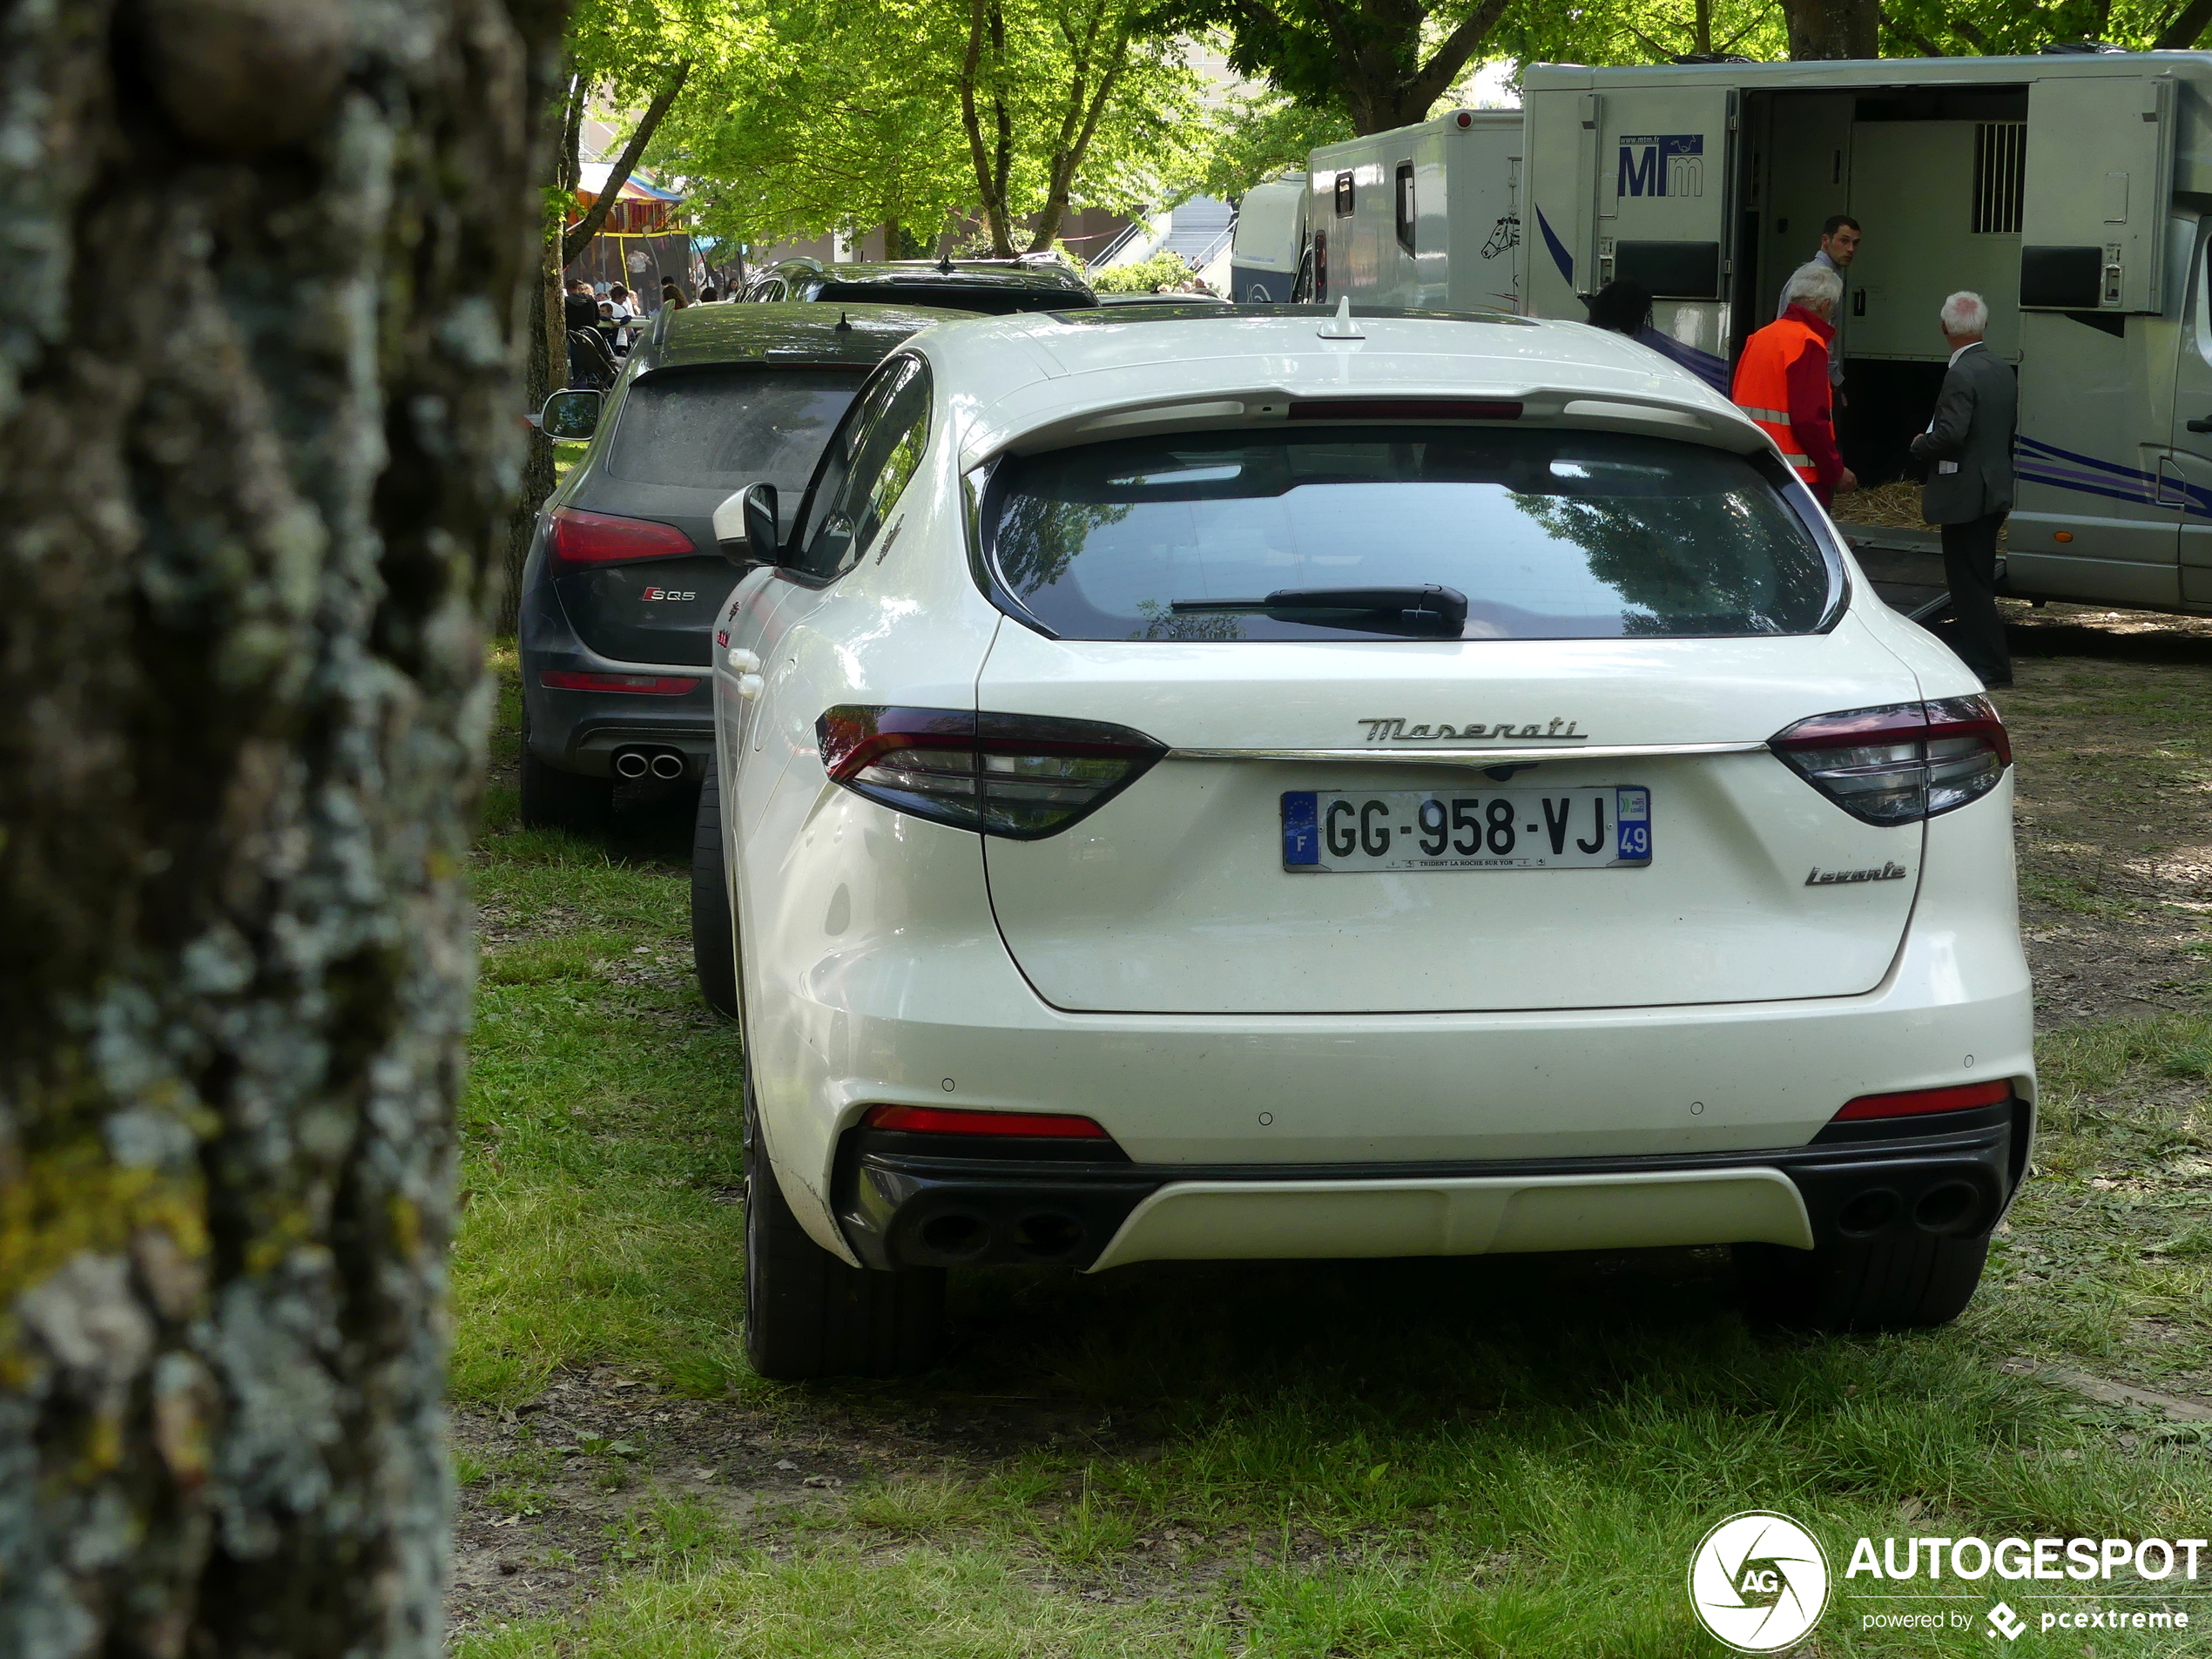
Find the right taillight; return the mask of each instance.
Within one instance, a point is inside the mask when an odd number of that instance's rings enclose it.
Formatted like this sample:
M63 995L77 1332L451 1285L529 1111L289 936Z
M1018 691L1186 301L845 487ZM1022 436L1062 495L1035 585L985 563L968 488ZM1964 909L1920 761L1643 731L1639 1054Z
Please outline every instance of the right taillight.
M548 527L548 550L557 563L573 568L660 558L692 556L698 552L690 537L677 527L663 523L564 508L553 511Z
M933 821L1009 839L1038 840L1058 833L1095 811L1142 774L1167 752L1143 732L1105 723L1054 717L869 705L843 705L827 710L816 723L820 752L831 780L872 800Z
M1835 1121L1859 1121L1939 1114L2002 1103L2013 1098L2014 1089L2009 1080L1856 1096L1837 1113Z
M1977 696L1880 706L1815 716L1793 725L1768 740L1770 750L1837 805L1865 822L1885 826L1917 821L1965 806L1993 788L2011 760L2009 742L2000 718L1986 696Z

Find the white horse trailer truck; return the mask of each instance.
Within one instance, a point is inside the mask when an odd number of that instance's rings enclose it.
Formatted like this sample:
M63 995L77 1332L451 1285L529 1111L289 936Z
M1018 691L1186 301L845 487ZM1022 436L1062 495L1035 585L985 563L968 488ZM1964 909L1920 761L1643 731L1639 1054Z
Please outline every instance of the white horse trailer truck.
M1312 267L1312 298L1331 303L1348 295L1355 303L1451 310L1522 308L1517 251L1522 230L1518 204L1524 128L1521 111L1460 110L1420 124L1318 148L1310 153L1307 216Z
M1865 478L1898 476L1909 438L1926 424L1949 355L1935 319L1946 293L1972 288L1990 303L1989 347L2018 367L2018 500L2010 524L2005 582L2014 595L2212 612L2212 54L2153 53L1604 69L1534 65L1524 73L1525 309L1538 316L1581 318L1585 296L1615 278L1636 277L1658 297L1657 325L1676 341L1732 362L1750 334L1775 316L1780 285L1815 249L1825 218L1848 212L1865 230L1841 320L1846 401L1838 416L1846 456ZM1475 226L1452 226L1453 250Z
M1304 173L1292 172L1253 186L1239 200L1231 249L1231 301L1249 303L1286 303L1305 297L1300 287L1305 281L1302 262L1306 252L1306 181Z

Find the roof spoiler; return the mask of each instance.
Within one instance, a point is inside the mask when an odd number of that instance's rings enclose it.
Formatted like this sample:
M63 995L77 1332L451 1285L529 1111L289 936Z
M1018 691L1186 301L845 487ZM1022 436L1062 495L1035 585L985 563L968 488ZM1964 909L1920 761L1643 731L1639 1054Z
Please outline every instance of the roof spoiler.
M974 430L962 453L961 469L969 469L1007 450L1034 453L1111 438L1162 431L1325 421L1330 401L1346 403L1345 420L1368 424L1506 420L1668 436L1751 455L1770 447L1765 433L1732 408L1657 395L1523 385L1390 388L1386 398L1375 388L1293 391L1281 387L1206 393L1100 405L1019 431ZM1378 415L1377 404L1386 404L1392 413ZM1436 405L1432 415L1420 406Z

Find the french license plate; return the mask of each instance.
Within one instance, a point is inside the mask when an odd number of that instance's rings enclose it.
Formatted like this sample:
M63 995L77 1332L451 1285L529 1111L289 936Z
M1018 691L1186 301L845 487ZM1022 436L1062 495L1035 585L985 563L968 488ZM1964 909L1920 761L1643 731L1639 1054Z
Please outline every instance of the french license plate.
M1328 792L1288 792L1281 797L1284 866L1294 873L1336 873L1491 869L1611 868L1649 866L1653 856L1648 789L1608 786L1544 790Z

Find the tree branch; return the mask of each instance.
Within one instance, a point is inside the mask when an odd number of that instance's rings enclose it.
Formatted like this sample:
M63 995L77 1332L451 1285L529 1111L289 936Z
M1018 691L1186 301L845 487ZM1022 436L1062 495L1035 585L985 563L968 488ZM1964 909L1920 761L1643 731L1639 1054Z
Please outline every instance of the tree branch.
M1486 0L1453 30L1407 87L1412 99L1417 99L1425 114L1426 107L1449 88L1505 12L1509 0Z
M597 198L577 223L563 234L560 261L564 267L580 257L604 225L622 188L628 181L649 141L682 89L692 64L688 58L676 64L666 84L654 97L611 169Z
M2212 0L2188 0L2176 17L2157 36L2153 44L2154 50L2185 50L2195 46L2212 21Z

